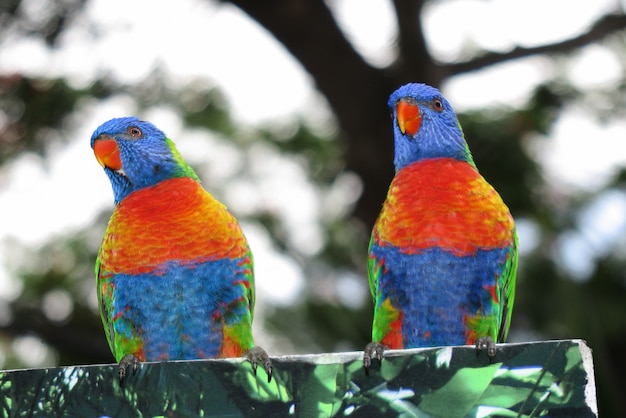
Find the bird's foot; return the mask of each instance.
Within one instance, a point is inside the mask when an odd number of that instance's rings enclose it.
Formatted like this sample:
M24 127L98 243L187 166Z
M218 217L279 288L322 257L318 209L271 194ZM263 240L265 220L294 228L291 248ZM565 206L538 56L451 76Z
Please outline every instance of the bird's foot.
M363 362L363 366L365 370L366 375L369 375L369 369L372 363L372 358L376 358L379 362L382 362L383 354L385 346L377 342L372 341L366 345L364 351Z
M245 356L251 364L254 373L256 376L257 364L261 363L268 377L268 384L272 378L272 363L268 355L265 350L258 346L255 346L249 350L245 354Z
M477 355L483 350L487 349L487 355L492 362L496 354L497 349L496 345L494 341L491 337L485 336L487 337L481 337L476 340L475 344Z
M119 361L118 376L120 383L123 381L126 375L126 370L128 366L132 366L133 375L135 374L139 366L141 360L133 354L127 354Z

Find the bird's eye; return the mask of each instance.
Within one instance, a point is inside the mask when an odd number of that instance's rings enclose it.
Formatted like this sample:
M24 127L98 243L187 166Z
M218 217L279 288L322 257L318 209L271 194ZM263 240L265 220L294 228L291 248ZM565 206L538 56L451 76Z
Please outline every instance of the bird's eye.
M443 111L443 104L440 98L434 98L432 102L432 106L435 111L439 112Z
M142 134L141 130L138 128L134 126L132 126L127 131L130 136L135 137L140 137Z

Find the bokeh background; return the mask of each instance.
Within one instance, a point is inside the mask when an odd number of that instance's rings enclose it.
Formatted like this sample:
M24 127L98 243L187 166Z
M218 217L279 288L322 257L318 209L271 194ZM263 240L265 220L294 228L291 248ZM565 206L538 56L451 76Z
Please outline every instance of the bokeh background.
M105 0L5 0L0 3L0 365L3 369L112 362L97 311L93 265L113 205L111 187L88 147L91 132L106 119L131 114L150 120L172 137L186 159L196 168L206 187L238 216L255 254L258 297L254 324L257 341L273 355L362 349L369 339L372 309L365 271L368 236L393 174L391 128L386 102L389 94L404 82L417 81L439 86L457 111L478 167L507 202L517 222L522 252L510 342L583 337L593 348L600 416L626 416L623 382L626 375L626 21L623 1L605 0L575 4L567 0L368 0L272 0L180 0L176 2Z

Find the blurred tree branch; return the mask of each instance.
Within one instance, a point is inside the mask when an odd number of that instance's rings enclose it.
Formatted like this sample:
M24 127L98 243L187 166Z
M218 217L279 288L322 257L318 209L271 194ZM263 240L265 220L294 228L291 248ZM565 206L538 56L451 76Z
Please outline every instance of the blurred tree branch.
M441 65L435 61L428 50L427 42L420 19L425 0L394 0L393 2L398 28L398 37L397 41L399 48L399 55L394 66L402 75L402 79L416 81L415 75L420 73L430 84L439 85L442 80L442 76Z
M626 29L626 15L620 14L612 14L603 16L594 23L589 30L572 38L557 42L526 48L519 46L507 52L501 53L490 52L479 54L473 59L463 62L447 64L446 69L450 75L455 75L460 73L469 72L481 69L485 67L517 59L535 55L546 54L564 54L598 41L618 31Z
M367 185L355 210L355 216L368 224L373 223L372 208L379 208L393 171L391 162L392 144L388 129L388 112L385 105L389 93L397 84L388 72L370 66L357 52L343 34L331 12L323 1L313 0L279 0L272 2L272 8L267 3L250 0L234 0L229 1L239 7L273 34L302 65L313 78L316 86L328 101L339 121L345 142L346 168L357 173ZM380 175L381 169L386 175Z

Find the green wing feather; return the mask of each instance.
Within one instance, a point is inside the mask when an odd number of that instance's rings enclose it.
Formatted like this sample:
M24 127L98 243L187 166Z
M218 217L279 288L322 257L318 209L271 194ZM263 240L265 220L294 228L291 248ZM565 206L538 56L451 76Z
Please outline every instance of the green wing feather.
M501 313L500 318L501 322L500 324L497 338L498 342L504 342L506 341L510 325L515 296L516 280L519 254L518 253L518 237L516 231L513 231L514 241L513 245L510 249L508 258L502 273L498 278L498 287L500 291L499 297L500 301Z
M368 279L370 291L375 305L377 300L378 287L381 271L381 266L378 265L378 259L371 255L371 248L373 244L374 238L374 233L372 233L368 246L368 254L370 254L368 258Z
M116 354L114 342L115 338L112 320L111 322L109 313L112 311L112 300L104 296L103 288L100 277L101 261L100 256L98 255L95 266L96 285L98 302L100 309L100 313L108 343L112 353Z
M254 315L255 299L255 280L253 266L254 265L253 254L248 246L248 250L247 254L250 260L249 269L248 268L249 273L246 273L245 276L248 282L247 294L248 304L250 313L250 317L251 323Z

